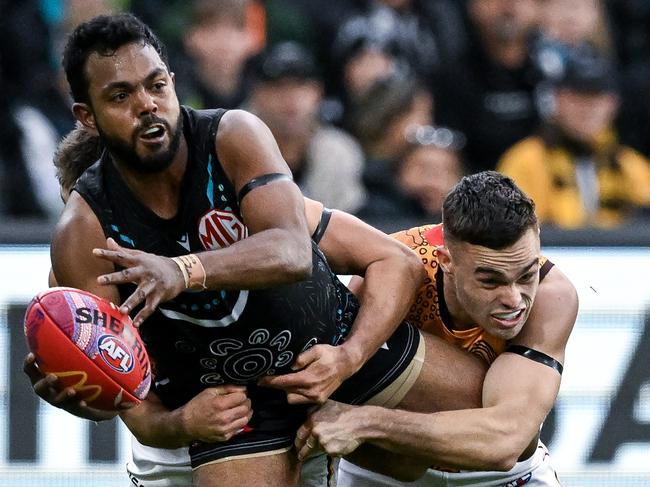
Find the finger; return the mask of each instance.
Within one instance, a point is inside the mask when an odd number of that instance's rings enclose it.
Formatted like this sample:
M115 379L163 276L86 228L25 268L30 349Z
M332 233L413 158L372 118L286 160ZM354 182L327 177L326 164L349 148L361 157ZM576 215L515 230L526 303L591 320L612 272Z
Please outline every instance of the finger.
M301 461L306 458L310 455L317 449L318 445L312 436L309 436L306 440L304 444L298 453L298 457Z
M157 281L151 277L147 283L141 286L144 292L146 298L144 307L139 312L134 319L134 324L137 328L153 313L161 302L162 294L162 290L157 290ZM125 311L130 312L133 308L128 307L129 303L125 302L120 309Z
M77 395L77 391L71 387L66 387L56 395L52 401L53 404L56 404L71 400L73 398Z
M37 365L35 356L33 353L29 353L25 358L23 368L24 373L28 376L32 384L44 378L44 374L40 370Z
M240 392L230 393L226 395L222 395L215 399L213 403L224 409L232 409L240 407L245 407L245 411L241 414L246 414L250 408L251 403L249 398L244 394Z
M136 307L147 299L147 294L145 289L143 285L139 285L136 289L122 304L119 309L120 313L127 315Z
M292 391L300 387L304 387L309 385L308 376L305 372L301 371L300 372L290 373L279 376L268 376L261 378L258 382L259 385L266 387L270 387L280 389L287 391Z
M53 374L50 374L33 383L33 387L34 391L38 396L44 398L42 399L48 400L57 394L56 386L58 382L58 378Z
M314 404L319 402L316 396L297 393L287 393L287 402L294 405L301 404Z
M245 394L247 390L246 386L238 385L225 385L221 386L217 386L209 388L217 394L223 395L230 393L241 392Z
M304 445L306 441L310 434L310 429L306 424L302 424L296 433L296 437L294 443L297 451L299 451Z
M133 251L127 249L113 250L98 248L93 248L93 255L104 260L106 260L123 267L130 267L137 264L137 254Z
M121 284L128 283L137 283L142 277L142 268L138 266L134 267L132 266L124 265L125 268L120 271L102 275L97 278L97 282L101 285Z
M118 251L124 249L124 248L117 243L112 237L108 237L106 241L107 247L108 249Z
M297 358L294 363L291 367L292 370L298 370L302 369L306 367L317 359L319 354L318 350L314 350L319 346L314 346L306 351L301 353Z

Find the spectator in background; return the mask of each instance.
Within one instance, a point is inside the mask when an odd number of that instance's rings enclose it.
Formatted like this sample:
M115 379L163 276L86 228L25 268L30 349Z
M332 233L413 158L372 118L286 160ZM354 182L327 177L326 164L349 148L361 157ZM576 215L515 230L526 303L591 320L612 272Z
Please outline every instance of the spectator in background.
M462 174L460 158L457 151L462 143L462 136L449 130L432 127L432 97L413 77L405 73L396 73L377 82L356 105L353 120L354 132L362 143L368 157L364 174L364 183L368 191L368 200L357 216L388 231L386 221L396 222L395 228L402 227L407 220L434 220L439 215L442 198Z
M363 151L355 139L342 130L322 122L319 118L319 109L323 94L323 87L311 55L297 43L285 42L276 45L265 55L261 57L252 85L246 108L258 116L268 125L276 139L282 155L292 171L295 181L306 196L320 201L328 207L354 212L361 206L365 199L365 191L361 182L361 178L364 161Z
M341 22L331 47L332 64L339 69L332 70L337 92L333 100L338 102L338 110L332 118L345 121L347 111L353 103L361 97L374 82L396 70L410 69L422 80L429 80L435 72L451 60L456 59L465 47L466 41L459 7L456 2L449 0L373 0L362 2L356 14Z
M50 51L46 48L51 42L50 32L41 15L38 3L34 1L16 2L1 1L0 32L0 109L4 116L0 129L0 214L4 217L53 219L57 217L62 207L51 162L58 136L55 127L44 113L42 107L47 107L48 95L52 90L53 70L50 64Z
M249 0L195 0L192 4L192 21L183 38L185 49L191 59L193 75L188 78L195 80L193 85L179 88L181 97L187 103L197 108L236 108L244 101L249 87L249 80L247 74L247 63L260 49L259 41L246 23Z
M471 46L463 60L452 64L439 75L432 86L436 104L436 122L460 130L467 136L467 145L465 153L467 167L470 172L494 168L499 158L508 147L532 133L539 124L539 116L535 101L535 92L538 76L530 55L531 41L539 26L540 4L538 0L467 0L466 5Z
M612 43L608 28L604 6L602 0L542 0L541 30L544 36L566 45L578 47L586 42L601 52L611 53Z
M576 50L568 59L563 77L559 78L554 89L555 107L553 118L542 129L541 135L532 136L518 143L503 156L498 169L510 177L535 201L540 222L567 228L575 228L593 225L609 227L621 223L637 208L650 205L650 162L633 150L620 143L613 126L618 106L618 101L615 70L610 60L602 56L595 56L592 51Z
M418 217L422 220L432 223L441 222L441 210L444 199L453 186L460 181L464 173L461 155L461 150L466 142L463 135L444 127L422 126L416 126L407 132L407 140L412 144L412 148L402 157L397 169L398 183L404 192L417 201L420 211Z
M405 135L408 128L412 126L432 124L433 99L431 95L408 70L396 71L376 81L365 94L353 106L350 121L351 133L360 141L366 155L368 170L386 161L393 161L403 156L409 147Z

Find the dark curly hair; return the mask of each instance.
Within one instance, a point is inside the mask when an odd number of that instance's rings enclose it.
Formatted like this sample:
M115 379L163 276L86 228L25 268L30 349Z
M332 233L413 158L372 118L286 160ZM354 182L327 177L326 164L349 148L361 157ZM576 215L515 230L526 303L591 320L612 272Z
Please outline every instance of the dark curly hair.
M533 201L508 177L493 171L484 171L463 178L448 194L443 204L443 224L445 240L449 242L458 241L478 245L497 250L507 247L515 243L529 228L537 228L538 224Z
M66 198L74 186L77 180L85 171L89 167L95 163L101 156L103 150L103 146L99 137L90 133L78 123L76 127L61 140L56 150L54 158L54 163L56 170L56 174L63 193Z
M88 89L89 83L85 75L85 67L89 56L94 53L104 56L111 56L123 45L137 42L150 45L157 51L164 63L168 66L168 60L164 46L150 28L134 15L127 13L123 14L98 16L77 26L70 35L64 50L62 63L70 88L72 97L75 102L89 103Z

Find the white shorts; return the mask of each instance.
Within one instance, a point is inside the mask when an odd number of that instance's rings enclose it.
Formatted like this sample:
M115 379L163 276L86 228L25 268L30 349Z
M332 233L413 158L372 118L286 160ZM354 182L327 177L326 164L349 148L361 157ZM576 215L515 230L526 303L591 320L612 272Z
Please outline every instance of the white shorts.
M192 487L192 473L188 448L181 448L172 450L148 447L140 443L132 437L132 457L127 463L126 467L132 487ZM336 462L333 466L324 453L310 457L304 462L301 473L301 487L328 487L328 479L331 486L335 485L336 471Z
M535 452L529 459L517 463L510 471L504 472L463 471L456 473L452 473L429 469L423 477L414 482L400 482L392 478L369 471L343 460L339 464L338 482L337 487L487 487L562 487L551 464L548 451L544 445L540 442Z

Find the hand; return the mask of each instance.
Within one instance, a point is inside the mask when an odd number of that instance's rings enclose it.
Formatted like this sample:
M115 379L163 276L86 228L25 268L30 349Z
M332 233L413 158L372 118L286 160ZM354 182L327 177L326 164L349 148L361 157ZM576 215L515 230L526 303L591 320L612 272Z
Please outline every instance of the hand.
M160 303L174 298L185 289L185 282L179 267L169 258L122 247L111 238L107 238L107 249L94 249L93 254L98 257L109 261L124 268L122 271L106 274L98 277L98 283L102 285L112 285L128 283L133 283L137 285L136 291L124 301L120 308L120 312L127 315L138 305L144 301L145 304L132 321L137 328L145 319L151 315Z
M297 372L276 376L268 376L257 381L260 386L282 389L287 392L287 399L290 404L297 404L310 403L323 404L329 397L341 384L345 380L356 371L349 356L343 346L316 345L299 355L292 367Z
M182 407L182 415L185 432L191 440L209 443L226 441L241 431L245 427L252 417L251 401L246 395L246 388L242 386L227 385L205 389Z
M37 366L34 354L30 353L25 357L23 370L30 380L36 394L51 405L64 410L76 416L95 421L99 421L113 418L119 412L104 411L89 407L84 400L80 398L76 390L72 387L67 387L63 388L59 380L55 374L49 374L45 375Z
M322 450L331 456L344 456L354 451L363 441L360 435L360 427L364 423L358 419L355 411L359 408L349 405L329 400L312 413L305 424L298 429L295 442L295 446L300 460L306 459L313 451Z

